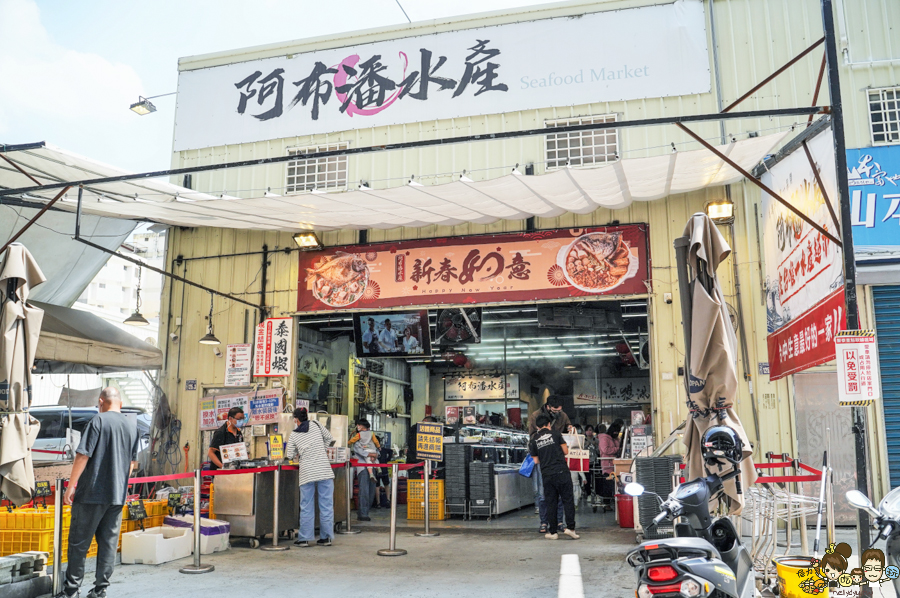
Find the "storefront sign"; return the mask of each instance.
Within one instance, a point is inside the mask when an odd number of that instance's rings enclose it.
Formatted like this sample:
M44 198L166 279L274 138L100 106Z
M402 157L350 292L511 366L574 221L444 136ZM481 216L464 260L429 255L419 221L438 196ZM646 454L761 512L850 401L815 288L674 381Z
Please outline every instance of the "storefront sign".
M494 399L492 400L519 399L519 379L517 374L505 375L506 390L504 394L504 376L471 376L459 378L448 378L444 380L445 386L445 401L477 400Z
M428 423L418 423L416 437L416 454L418 459L424 459L436 461L443 461L443 428L442 424Z
M767 194L762 193L763 226L762 237L765 259L767 326L771 380L776 379L826 361L834 356L833 333L827 338L798 344L799 354L793 350L794 333L799 343L801 334L812 324L819 324L818 330L824 330L824 313L810 314L814 307L820 309L824 301L843 290L842 251L833 242ZM802 147L765 172L761 180L786 200L828 231L837 231L825 199L837 210L838 201L832 133L830 129L819 134L807 144L825 187L824 194L818 185L816 176ZM832 322L832 332L843 328L844 309L840 309L840 324ZM829 317L833 319L837 312L829 308Z
M858 330L854 331L841 331L836 336L835 341L838 364L839 402L841 406L860 406L869 405L880 398L880 369L877 349L876 334L874 330Z
M696 0L679 0L670 4L521 22L354 45L350 39L335 48L184 71L179 74L174 149L178 151L372 127L561 106L707 93L711 88L704 5Z
M455 424L459 421L459 417L460 407L454 406L445 406L445 417L446 423L451 425Z
M245 419L252 424L260 425L277 423L279 415L282 409L282 399L283 389L274 389L255 393L251 392L243 394L225 395L203 399L200 403L200 430L215 430L225 423L229 409L239 407L244 411Z
M254 377L277 377L290 375L293 338L293 323L292 318L269 318L257 327L255 350L255 362Z
M770 361L770 379L774 380L835 359L835 337L839 331L845 329L845 309L844 293L842 289L835 292L821 303L767 337L768 354Z
M608 295L630 295L647 293L648 261L647 225L627 225L601 228L571 229L502 235L444 238L346 247L322 252L300 252L298 312L348 309L365 310L398 306L540 300Z
M246 386L250 384L251 378L252 356L252 344L228 344L226 350L225 356L226 366L226 370L224 386L228 387L235 386Z
M848 174L851 198L852 227L855 250L858 258L870 255L900 253L900 145L888 146L847 150Z
M576 405L595 404L650 403L650 378L602 378L598 379L591 378L578 378L573 381L574 401Z

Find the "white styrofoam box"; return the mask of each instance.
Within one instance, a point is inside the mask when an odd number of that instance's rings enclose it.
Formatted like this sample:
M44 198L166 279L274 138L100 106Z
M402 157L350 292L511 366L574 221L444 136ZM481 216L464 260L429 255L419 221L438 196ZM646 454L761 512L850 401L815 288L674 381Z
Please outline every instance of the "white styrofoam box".
M139 530L122 534L121 564L160 564L188 557L192 554L192 539L191 530L187 528L161 527L155 527L143 531Z
M230 531L230 523L226 521L216 520L201 518L201 554L205 555L226 550L229 548ZM190 530L193 535L193 516L186 516L166 516L164 520L164 527L171 527Z

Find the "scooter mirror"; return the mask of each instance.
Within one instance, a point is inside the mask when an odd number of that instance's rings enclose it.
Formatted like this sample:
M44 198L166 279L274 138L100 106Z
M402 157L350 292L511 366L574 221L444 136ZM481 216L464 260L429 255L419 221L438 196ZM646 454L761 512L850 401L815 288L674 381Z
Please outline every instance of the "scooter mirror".
M874 516L878 516L878 514L870 500L861 492L858 490L851 490L846 493L846 497L851 506L865 511Z
M640 484L633 482L626 485L624 489L625 493L629 495L634 497L638 497L642 495L645 491L644 487Z

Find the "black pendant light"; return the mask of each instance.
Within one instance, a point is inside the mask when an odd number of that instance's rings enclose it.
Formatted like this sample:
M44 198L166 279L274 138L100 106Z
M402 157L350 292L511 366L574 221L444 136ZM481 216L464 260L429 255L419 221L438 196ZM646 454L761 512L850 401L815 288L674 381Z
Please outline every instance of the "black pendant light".
M136 306L134 311L123 323L134 326L145 326L149 325L149 322L140 312L141 303L140 292L142 268L138 267L138 280L136 292Z

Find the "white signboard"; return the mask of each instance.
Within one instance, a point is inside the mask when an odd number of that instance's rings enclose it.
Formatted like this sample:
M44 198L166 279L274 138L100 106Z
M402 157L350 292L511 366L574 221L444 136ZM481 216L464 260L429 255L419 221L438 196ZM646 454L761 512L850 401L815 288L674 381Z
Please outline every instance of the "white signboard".
M176 151L398 124L562 106L708 93L711 83L703 3L697 0L680 0L667 4L437 33L180 72L179 76L174 147Z
M226 370L224 386L228 387L233 386L246 386L250 384L251 378L252 356L252 344L228 344L226 350L225 356L226 366Z
M239 407L244 411L246 422L260 425L277 423L282 409L283 388L269 390L205 398L200 403L200 430L214 430L224 424L229 410L234 407Z
M839 331L835 337L835 344L838 367L839 391L839 402L841 406L858 406L869 405L880 398L880 369L878 357L876 335L874 330Z
M292 318L269 318L257 327L257 331L255 347L255 360L254 377L274 377L290 375L290 370L293 341L293 323Z
M237 443L233 444L220 446L219 450L222 463L225 464L235 461L245 461L249 459L246 445L243 443Z
M586 378L573 380L574 400L575 405L597 405L601 403L601 396L603 404L650 403L650 378L606 378L602 379Z
M762 192L762 217L763 221L762 242L764 247L768 333L772 333L799 317L843 286L842 254L840 248L769 195ZM801 147L762 175L761 181L820 225L837 237L836 229L805 152ZM835 210L839 211L832 132L828 129L807 143L825 185L827 196Z
M451 379L445 379L445 401L483 400L519 400L519 381L517 373L505 376L507 389L504 395L504 376L473 376Z

